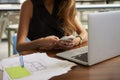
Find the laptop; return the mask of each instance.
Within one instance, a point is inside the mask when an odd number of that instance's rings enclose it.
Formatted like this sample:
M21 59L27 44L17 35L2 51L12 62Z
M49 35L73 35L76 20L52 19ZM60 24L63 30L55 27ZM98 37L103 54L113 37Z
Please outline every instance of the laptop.
M76 49L69 50L59 53L55 54L59 57L61 57L68 60L81 64L85 65L90 66L103 61L120 55L120 34L119 36L120 32L120 11L111 11L107 12L103 12L93 13L88 14L88 46L81 47Z

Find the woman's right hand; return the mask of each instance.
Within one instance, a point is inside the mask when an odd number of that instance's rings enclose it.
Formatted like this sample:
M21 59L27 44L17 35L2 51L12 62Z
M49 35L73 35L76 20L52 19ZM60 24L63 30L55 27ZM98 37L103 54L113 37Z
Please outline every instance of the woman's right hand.
M57 42L58 44L59 38L56 36L48 36L44 38L43 39L43 44L42 42L43 46L39 47L39 49L43 49L48 50L52 49L56 44Z

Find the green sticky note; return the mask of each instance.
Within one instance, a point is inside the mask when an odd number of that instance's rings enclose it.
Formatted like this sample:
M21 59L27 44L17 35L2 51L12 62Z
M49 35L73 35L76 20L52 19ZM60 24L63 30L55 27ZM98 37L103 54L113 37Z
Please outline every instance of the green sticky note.
M31 75L31 73L24 67L18 66L14 66L16 67L5 68L5 69L9 76L13 79L21 78Z

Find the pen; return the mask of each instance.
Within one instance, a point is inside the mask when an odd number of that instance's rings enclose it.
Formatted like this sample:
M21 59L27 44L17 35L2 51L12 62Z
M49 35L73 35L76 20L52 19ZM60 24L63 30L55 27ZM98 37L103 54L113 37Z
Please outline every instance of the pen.
M22 54L20 57L20 63L21 67L24 67L24 62Z

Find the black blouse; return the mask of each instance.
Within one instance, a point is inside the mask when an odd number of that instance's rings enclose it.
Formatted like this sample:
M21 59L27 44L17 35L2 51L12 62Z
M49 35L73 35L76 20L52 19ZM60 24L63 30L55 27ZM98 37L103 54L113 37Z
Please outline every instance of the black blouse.
M64 36L64 32L62 28L59 26L62 24L57 15L59 9L58 5L60 4L56 1L60 1L59 0L55 0L54 5L54 7L51 15L46 8L45 9L44 2L41 0L31 0L33 5L33 14L31 19L30 22L29 26L28 37L30 40L34 40L39 38L48 36L53 35L54 35L60 38L63 36Z

